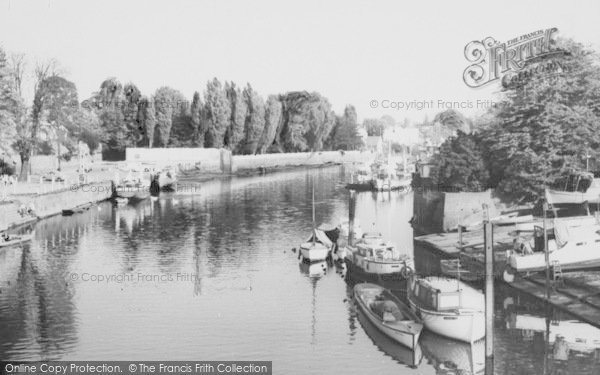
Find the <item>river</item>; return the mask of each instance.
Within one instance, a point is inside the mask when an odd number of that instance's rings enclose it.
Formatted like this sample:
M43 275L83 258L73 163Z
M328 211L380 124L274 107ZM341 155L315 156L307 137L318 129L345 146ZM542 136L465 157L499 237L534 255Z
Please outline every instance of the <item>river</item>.
M352 284L358 281L342 267L324 263L310 266L300 263L294 249L309 236L312 225L311 185L315 187L316 221L336 224L348 216L349 196L343 185L350 172L344 166L291 171L264 175L213 180L187 189L195 180L182 181L184 192L163 194L158 200L119 208L106 201L72 217L53 217L37 223L34 241L23 247L0 250L0 360L272 360L275 374L467 374L484 372L484 344L465 345L426 332L414 353L390 341L365 320L352 301ZM497 286L494 374L600 373L600 331L504 287ZM412 244L412 194L392 193L358 193L356 199L356 215L363 229L375 228L404 252L417 255L417 262L437 262ZM551 346L558 333L572 341L568 358L557 358ZM416 267L428 269L425 263Z

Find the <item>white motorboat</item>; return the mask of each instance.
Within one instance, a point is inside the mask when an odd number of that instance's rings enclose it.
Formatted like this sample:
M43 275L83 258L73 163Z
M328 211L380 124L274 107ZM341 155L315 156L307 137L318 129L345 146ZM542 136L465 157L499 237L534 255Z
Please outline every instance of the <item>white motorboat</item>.
M416 348L423 326L421 320L403 303L389 291L377 285L366 283L354 285L354 295L358 304L367 317L378 329L397 342L411 349Z
M548 240L549 260L549 267L560 266L562 271L569 270L595 268L600 267L600 225L595 222L587 220L575 221L553 219L553 225L554 239ZM505 280L509 282L513 280L514 273L542 271L546 269L546 258L543 246L534 250L529 247L527 251L520 253L512 250L508 250L507 268L504 274Z
M437 334L457 340L470 343L477 341L485 336L485 301L483 293L456 279L432 277L420 278L410 277L407 287L407 293L409 304L422 319L426 328Z
M546 199L549 204L581 204L585 202L591 203L595 203L599 202L600 196L600 178L596 178L592 173L586 172L582 173L574 173L567 178L566 183L563 190L546 189L545 194Z
M400 253L394 244L383 239L380 233L368 232L352 245L346 246L346 260L350 263L349 266L357 267L364 272L373 274L384 275L398 274L406 277L412 273L414 269L414 261L409 255Z

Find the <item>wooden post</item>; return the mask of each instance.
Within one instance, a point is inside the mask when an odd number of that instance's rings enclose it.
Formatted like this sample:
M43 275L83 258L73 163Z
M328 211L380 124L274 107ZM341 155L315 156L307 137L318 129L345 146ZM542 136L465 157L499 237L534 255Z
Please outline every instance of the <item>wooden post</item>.
M493 245L493 226L489 219L489 216L487 204L483 204L483 209L484 237L485 259L485 305L486 335L485 341L486 349L486 359L490 359L493 358L494 320L494 273L493 266L494 262Z
M548 241L547 230L546 219L548 207L547 201L544 201L542 206L543 210L543 227L544 249L545 258L546 272L546 298L549 302L550 298L550 264L549 260Z

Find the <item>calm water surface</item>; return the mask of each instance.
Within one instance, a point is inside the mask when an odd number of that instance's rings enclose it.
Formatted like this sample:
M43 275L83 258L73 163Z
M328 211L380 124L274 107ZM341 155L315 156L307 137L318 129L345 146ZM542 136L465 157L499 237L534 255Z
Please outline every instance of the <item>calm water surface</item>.
M348 216L349 196L342 183L350 171L341 167L286 172L257 177L234 178L203 183L199 191L179 194L163 194L157 202L148 201L135 207L115 208L105 202L80 215L47 219L37 224L35 241L25 247L0 250L0 360L271 360L276 374L467 374L484 372L484 344L465 345L425 332L416 351L409 351L387 339L357 311L351 299L353 283L363 281L340 266L324 264L301 265L292 249L306 239L311 229L311 182L316 186L316 221L337 223ZM496 307L495 374L600 374L600 331L499 286ZM409 220L412 215L412 196L399 193L385 194L359 193L356 202L356 214L364 230L373 226L408 254L415 254L418 269L434 272L439 261L422 249L414 248ZM552 345L557 334L564 335L572 348L566 358L554 355ZM401 292L403 284L386 285Z

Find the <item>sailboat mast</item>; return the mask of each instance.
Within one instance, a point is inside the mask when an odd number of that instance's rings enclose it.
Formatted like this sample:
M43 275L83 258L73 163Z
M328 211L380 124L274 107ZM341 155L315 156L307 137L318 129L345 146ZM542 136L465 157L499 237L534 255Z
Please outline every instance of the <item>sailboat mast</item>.
M313 232L312 241L314 247L315 243L316 239L315 240L316 234L316 226L315 221L316 223L315 214L315 198L314 187L314 183L313 181L312 188L312 216Z

